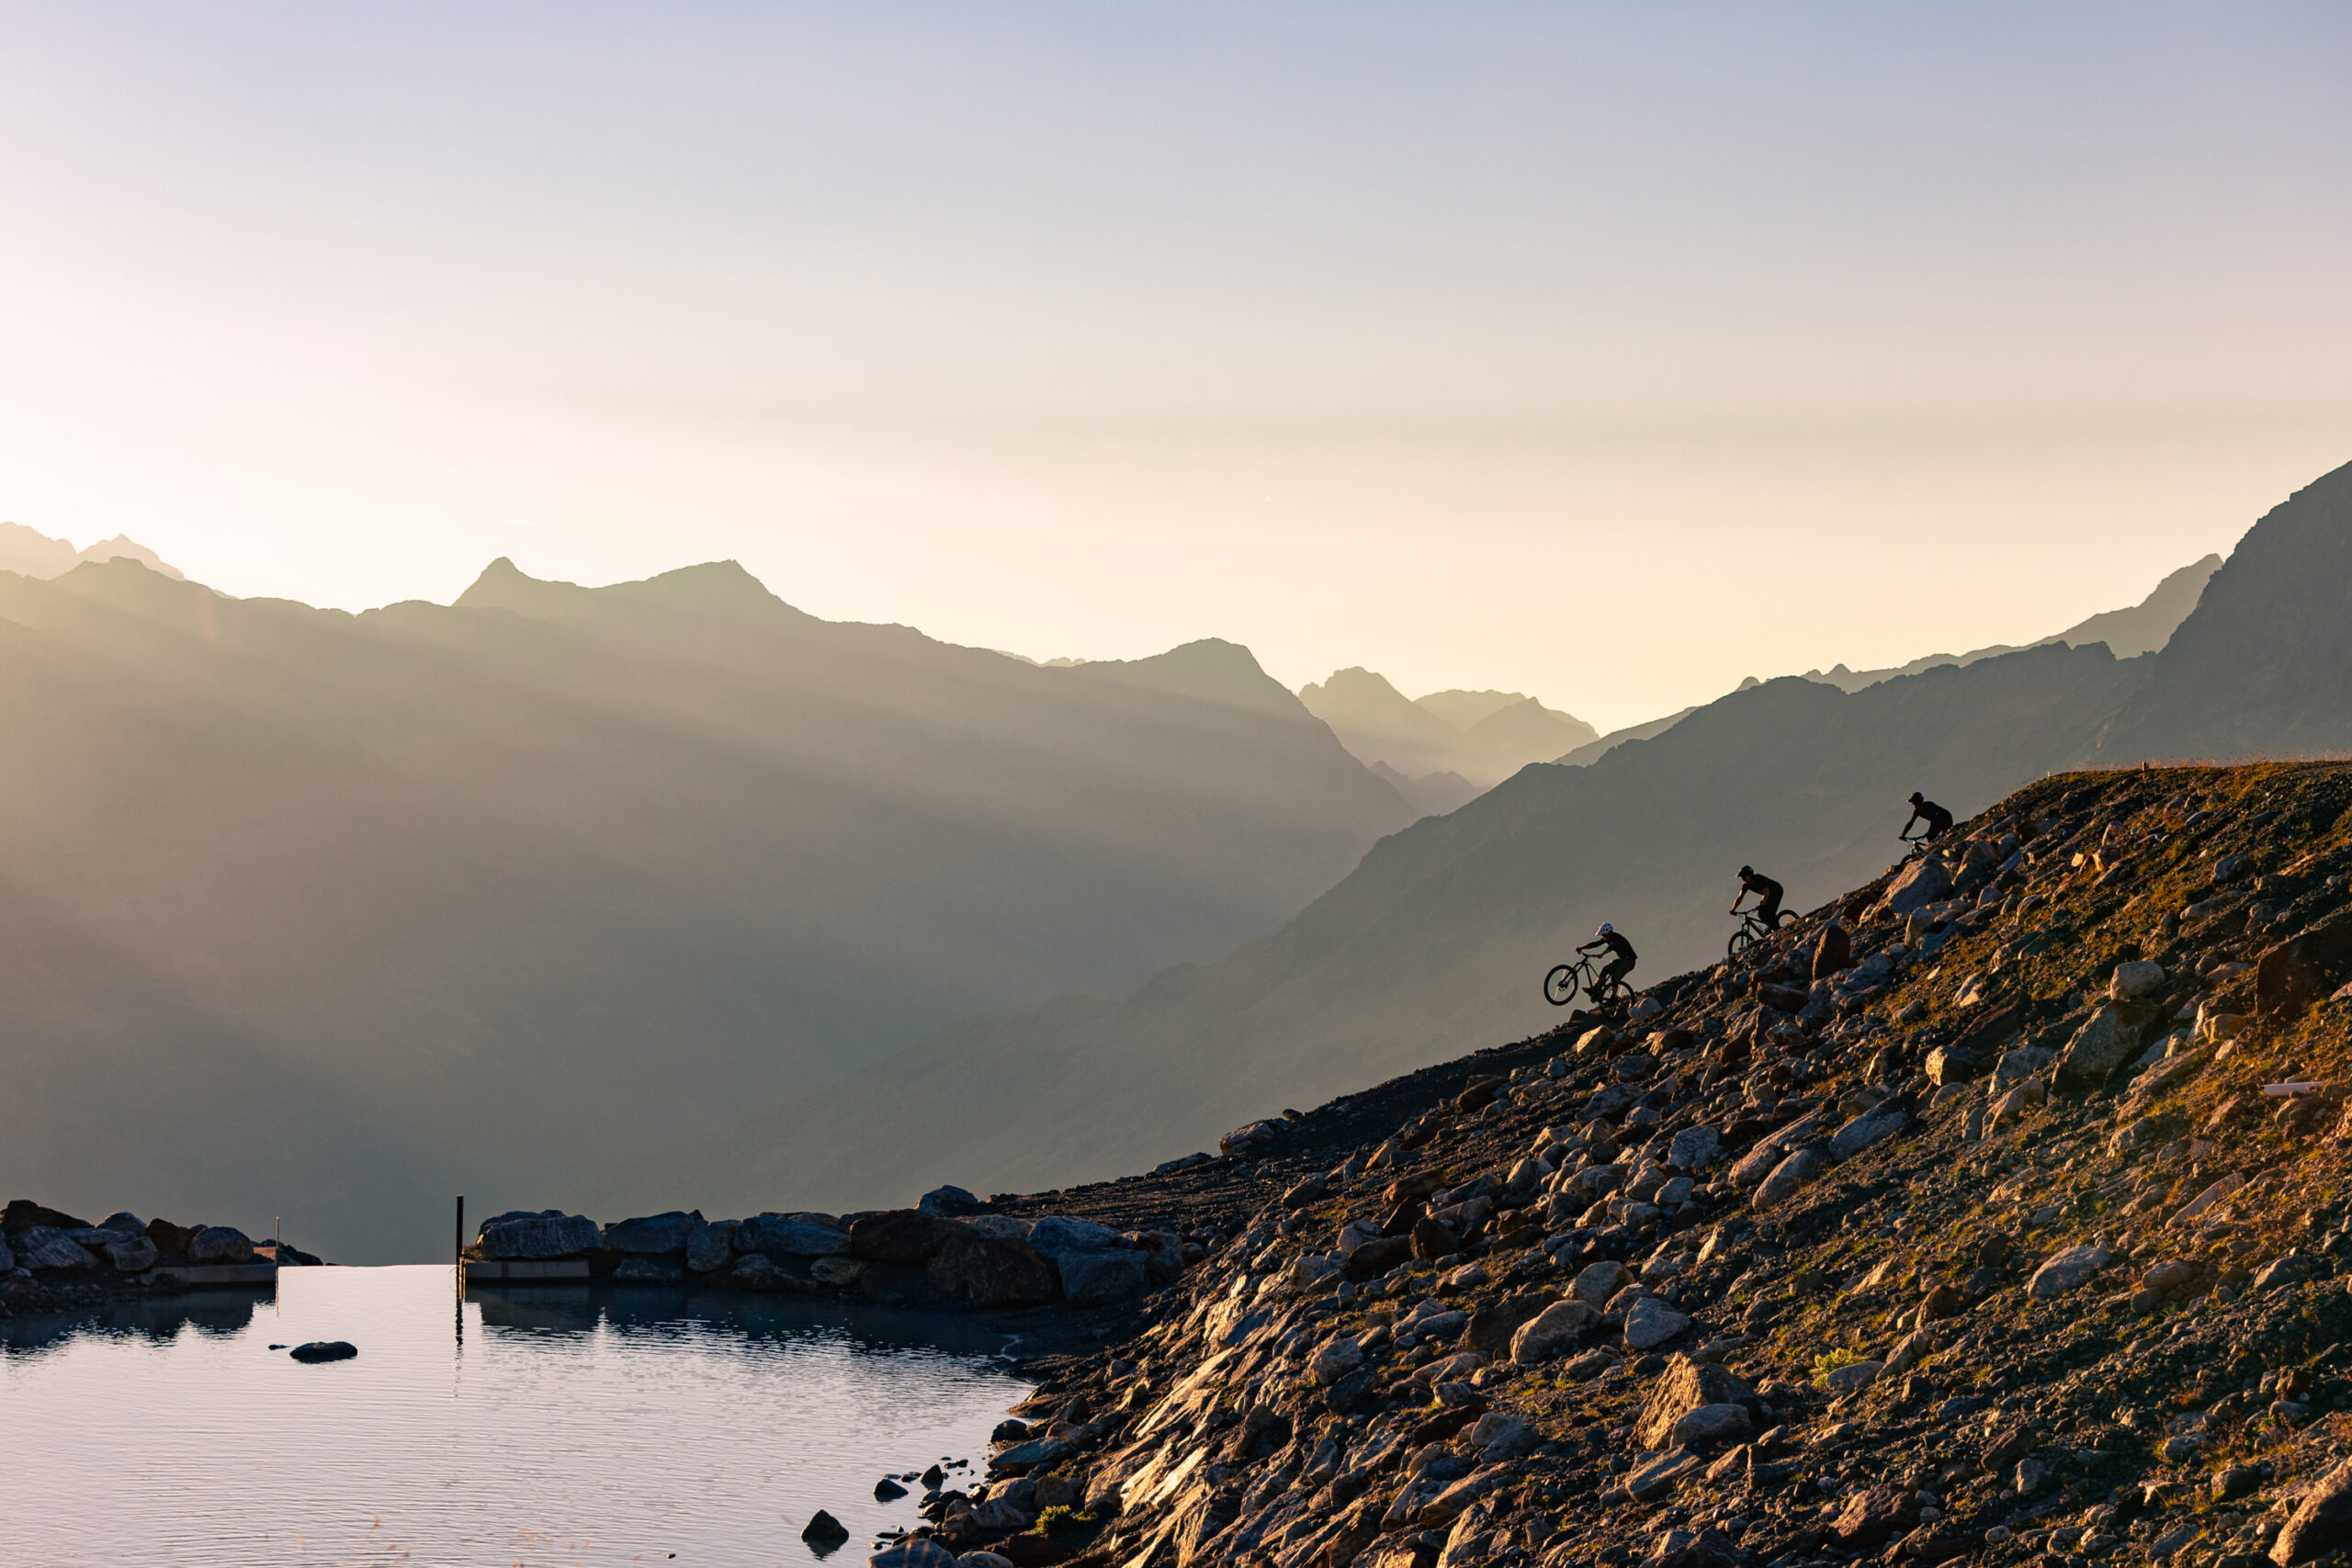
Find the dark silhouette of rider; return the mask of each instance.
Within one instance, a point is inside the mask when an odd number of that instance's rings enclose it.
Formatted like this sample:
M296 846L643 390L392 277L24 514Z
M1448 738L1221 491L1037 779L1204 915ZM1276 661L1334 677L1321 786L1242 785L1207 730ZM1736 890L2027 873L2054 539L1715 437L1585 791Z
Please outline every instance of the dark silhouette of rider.
M1768 926L1776 925L1783 895L1782 886L1776 881L1755 872L1752 866L1743 865L1738 874L1741 890L1729 912L1737 915L1741 904L1750 893L1759 899L1754 913Z
M1925 821L1927 829L1919 836L1922 840L1932 840L1951 831L1954 820L1951 812L1937 804L1926 800L1921 793L1915 791L1909 797L1913 814L1904 826L1900 836L1908 837L1911 825L1915 822Z
M1600 925L1594 940L1579 946L1576 951L1581 953L1603 948L1609 949L1613 955L1588 991L1590 998L1598 1004L1607 996L1612 984L1623 978L1635 965L1637 955L1631 942L1611 924L1605 922Z

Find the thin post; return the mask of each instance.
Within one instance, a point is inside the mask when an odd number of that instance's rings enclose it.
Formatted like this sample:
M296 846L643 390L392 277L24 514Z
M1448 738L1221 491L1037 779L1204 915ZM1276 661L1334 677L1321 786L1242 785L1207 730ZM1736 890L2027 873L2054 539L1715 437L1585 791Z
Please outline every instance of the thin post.
M463 1229L465 1200L462 1194L456 1197L453 1261L462 1272L463 1254Z

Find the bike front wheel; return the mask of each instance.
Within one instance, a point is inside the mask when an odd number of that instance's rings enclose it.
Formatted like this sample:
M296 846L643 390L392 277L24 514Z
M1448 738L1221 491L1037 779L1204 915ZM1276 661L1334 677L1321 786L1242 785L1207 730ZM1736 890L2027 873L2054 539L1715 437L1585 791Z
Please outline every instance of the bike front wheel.
M1749 927L1744 925L1731 934L1727 945L1727 957L1736 960L1756 941L1756 934Z
M1543 983L1545 999L1555 1006L1565 1006L1574 999L1578 992L1576 966L1565 964L1553 967Z

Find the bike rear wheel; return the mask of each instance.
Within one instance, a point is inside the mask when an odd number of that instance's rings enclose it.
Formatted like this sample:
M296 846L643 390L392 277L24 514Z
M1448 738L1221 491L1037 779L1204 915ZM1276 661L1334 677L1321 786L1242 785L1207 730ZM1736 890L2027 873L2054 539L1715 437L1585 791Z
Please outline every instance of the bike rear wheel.
M1563 964L1553 968L1545 977L1544 990L1546 1000L1555 1006L1566 1006L1576 998L1577 991L1577 974L1576 965Z

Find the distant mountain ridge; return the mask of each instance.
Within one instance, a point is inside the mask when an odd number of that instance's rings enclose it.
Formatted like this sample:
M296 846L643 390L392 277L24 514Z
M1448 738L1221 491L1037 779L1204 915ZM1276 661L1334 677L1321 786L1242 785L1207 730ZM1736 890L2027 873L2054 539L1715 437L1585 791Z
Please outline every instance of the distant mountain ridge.
M1207 641L1124 665L1043 669L896 626L823 622L785 603L731 562L604 589L540 581L498 560L453 606L410 603L354 615L274 600L232 600L119 558L45 581L0 574L0 1179L103 1213L134 1195L173 1215L287 1214L289 1234L345 1262L434 1257L454 1190L496 1210L583 1179L619 1149L668 1143L852 1068L959 1017L1071 989L1127 988L1172 962L1210 958L1280 925L1414 814L1237 645Z
M1866 879L1896 855L1893 839L1915 787L1964 816L2046 773L2093 761L2352 750L2352 626L2342 584L2352 580L2352 465L2306 486L2256 524L2159 653L2119 661L2103 643L2046 645L1876 682L1856 692L1789 677L1746 688L1578 767L1531 766L1457 811L1383 840L1353 873L1287 926L1214 964L1169 969L1122 1000L1080 996L956 1024L824 1091L749 1116L728 1134L627 1163L590 1190L599 1204L780 1201L854 1207L898 1202L939 1181L1013 1191L1094 1179L1208 1145L1230 1126L1536 1030L1556 1015L1537 998L1537 979L1604 919L1631 933L1653 978L1720 954L1738 864L1750 862L1785 882L1795 908Z
M182 572L165 563L151 550L121 534L78 550L68 540L48 536L15 522L0 522L0 570L41 580L53 579L85 562L100 562L128 558L153 571L175 580L184 580Z
M1453 690L1408 700L1380 674L1354 666L1301 688L1298 699L1336 734L1351 753L1368 764L1383 764L1410 779L1453 773L1477 788L1488 787L1531 761L1546 760L1598 738L1591 726L1519 693Z

